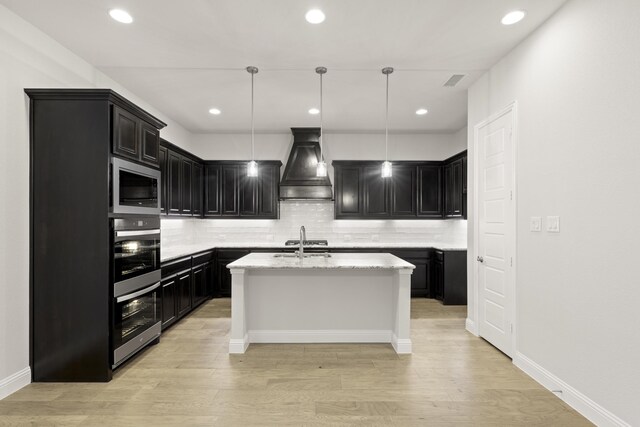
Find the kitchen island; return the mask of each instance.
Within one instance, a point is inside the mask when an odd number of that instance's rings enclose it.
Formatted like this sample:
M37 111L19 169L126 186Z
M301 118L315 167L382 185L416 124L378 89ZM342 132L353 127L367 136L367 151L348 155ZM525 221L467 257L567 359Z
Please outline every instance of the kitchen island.
M410 324L410 277L415 266L389 253L353 253L307 254L303 259L290 253L252 253L228 264L232 277L232 293L231 338L229 344L229 353L244 353L250 343L391 343L398 354L411 353Z

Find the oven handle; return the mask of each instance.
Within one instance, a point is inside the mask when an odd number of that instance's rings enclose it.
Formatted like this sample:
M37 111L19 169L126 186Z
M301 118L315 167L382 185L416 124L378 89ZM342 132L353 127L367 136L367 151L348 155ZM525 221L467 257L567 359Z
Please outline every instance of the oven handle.
M152 291L159 287L161 283L160 281L147 288L137 291L133 293L121 296L116 298L116 302L119 303L136 298L137 297Z
M160 229L154 229L150 230L144 230L122 231L116 231L116 237L125 237L140 236L153 235L155 234L159 235L160 233Z

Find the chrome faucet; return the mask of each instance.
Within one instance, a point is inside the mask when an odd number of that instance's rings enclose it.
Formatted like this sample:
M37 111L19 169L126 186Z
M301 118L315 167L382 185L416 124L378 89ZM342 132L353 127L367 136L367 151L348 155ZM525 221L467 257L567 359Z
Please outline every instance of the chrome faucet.
M298 254L301 259L304 257L304 243L306 240L306 230L304 226L301 226L300 231L299 249Z

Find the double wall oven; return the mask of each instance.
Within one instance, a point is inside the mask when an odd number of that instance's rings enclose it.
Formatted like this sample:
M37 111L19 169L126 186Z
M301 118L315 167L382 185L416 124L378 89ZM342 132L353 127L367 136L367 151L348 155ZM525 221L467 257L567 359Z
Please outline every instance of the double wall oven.
M112 271L112 326L111 331L112 365L114 369L148 344L158 339L161 332L161 318L160 283L161 279L160 258L160 198L159 194L160 172L122 159L112 158L112 251L111 255Z

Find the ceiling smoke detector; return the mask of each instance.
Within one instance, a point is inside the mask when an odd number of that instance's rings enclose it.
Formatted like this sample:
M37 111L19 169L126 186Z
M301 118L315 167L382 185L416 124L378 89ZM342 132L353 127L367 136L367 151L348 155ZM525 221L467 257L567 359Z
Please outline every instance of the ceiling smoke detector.
M454 74L444 83L444 87L454 87L466 76L463 74Z

